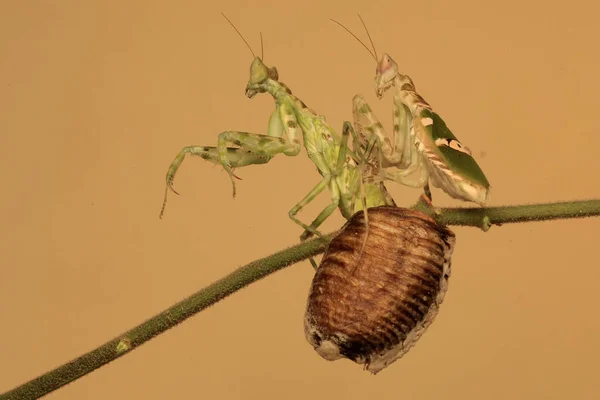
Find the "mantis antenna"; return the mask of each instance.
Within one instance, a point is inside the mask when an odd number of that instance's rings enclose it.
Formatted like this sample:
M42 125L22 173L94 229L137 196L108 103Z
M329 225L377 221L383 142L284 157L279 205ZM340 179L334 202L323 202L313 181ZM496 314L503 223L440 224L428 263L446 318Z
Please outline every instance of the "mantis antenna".
M373 49L374 55L375 55L375 59L378 60L377 53L375 48L374 43L369 32L363 19L360 15L361 14L357 14L365 30L370 42Z
M254 58L256 58L256 56L248 42L246 40L240 32L236 27L222 11L221 13L223 16L229 23L234 29L238 34L247 46L249 49ZM261 46L262 44L262 34L261 36Z
M342 24L339 22L333 19L331 19L331 21L337 24L344 29L356 39L369 53L375 60L376 61L378 61L376 55L358 38L355 34ZM359 17L360 19L360 14ZM362 22L362 17L361 20ZM369 37L370 39L370 34Z
M263 37L262 32L260 32L261 46L261 59L264 63L264 52Z

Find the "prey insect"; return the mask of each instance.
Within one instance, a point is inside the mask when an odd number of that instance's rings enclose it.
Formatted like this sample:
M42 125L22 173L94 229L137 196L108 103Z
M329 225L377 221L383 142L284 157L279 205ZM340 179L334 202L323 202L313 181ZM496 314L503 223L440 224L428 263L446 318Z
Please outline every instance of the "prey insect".
M182 149L171 164L167 172L165 195L160 216L163 215L169 191L177 193L173 188L173 180L186 155L195 155L223 167L230 177L235 198L235 180L234 169L250 165L268 163L275 155L282 154L293 157L299 154L303 143L309 158L315 164L322 179L308 194L289 211L289 218L304 229L300 240L304 240L313 235L320 235L318 227L338 208L343 216L348 219L356 212L364 208L382 205L394 205L394 201L388 193L382 181L376 179L376 166L367 162L369 158L368 149L355 145L360 142L350 122L345 122L341 136L336 133L322 115L318 115L293 94L289 88L281 81L276 68L265 66L261 57L257 57L248 43L227 17L223 14L249 48L254 58L250 68L250 76L246 89L246 97L251 98L258 94L266 93L272 96L275 101L275 109L270 116L267 133L263 134L234 131L225 131L218 135L217 146L187 146ZM309 224L305 224L297 218L297 213L327 188L331 194L331 203ZM353 136L353 148L349 148L349 136Z
M339 22L331 20L346 30L366 48L377 63L375 82L375 90L377 97L381 99L387 90L394 88L393 103L393 128L391 142L387 137L383 127L362 95L356 95L353 99L353 115L355 128L363 141L374 136L378 143L384 178L412 187L423 187L430 203L431 199L428 182L441 189L453 198L476 203L484 207L490 198L490 184L468 148L462 145L443 120L417 92L414 83L410 77L399 72L397 63L386 53L379 60L374 45L363 19L359 16L373 48L373 52L353 33Z

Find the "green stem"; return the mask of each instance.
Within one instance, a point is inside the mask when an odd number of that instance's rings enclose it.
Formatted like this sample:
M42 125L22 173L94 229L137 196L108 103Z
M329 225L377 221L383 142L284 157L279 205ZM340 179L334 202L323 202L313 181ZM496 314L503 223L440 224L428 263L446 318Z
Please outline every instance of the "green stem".
M320 238L314 239L281 251L270 256L250 263L236 270L227 276L208 286L139 325L93 350L6 393L0 395L0 400L6 400L37 399L73 381L122 356L137 347L242 288L272 273L312 256L323 253L334 234L330 234Z
M67 384L120 357L128 352L244 287L278 270L323 252L335 233L317 239L311 240L246 265L132 329L99 347L0 396L0 400L15 400L39 398ZM440 224L478 227L487 230L492 225L501 225L506 223L600 216L600 200L582 201L485 208L457 208L435 209L419 203L414 207L435 218Z
M415 208L433 217L439 224L448 225L478 227L486 231L493 225L501 225L507 223L512 223L591 217L600 215L600 200L585 200L580 201L549 203L513 206L504 206L484 208L448 208L436 210L426 205L422 202L417 203Z

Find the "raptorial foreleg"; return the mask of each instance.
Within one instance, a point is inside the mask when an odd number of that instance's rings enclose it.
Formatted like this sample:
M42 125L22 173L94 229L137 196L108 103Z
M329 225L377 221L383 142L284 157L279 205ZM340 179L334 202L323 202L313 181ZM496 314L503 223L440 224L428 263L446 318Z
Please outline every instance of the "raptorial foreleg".
M382 124L375 115L371 108L362 95L356 95L353 99L353 114L355 127L361 138L362 147L365 147L366 143L374 137L378 137L382 160L381 168L393 166L400 168L405 168L408 164L411 157L412 149L410 145L411 140L410 135L410 114L407 109L401 113L395 112L394 117L394 125L392 142L388 137Z
M360 126L366 139L377 138L382 155L381 168L384 169L382 174L386 180L391 180L409 187L424 188L426 197L430 198L428 191L429 172L422 155L417 148L415 136L412 126L412 117L409 109L403 104L396 104L394 108L394 118L392 142L388 139L382 126L362 96L358 95L354 97L354 114L356 123Z
M271 157L281 153L290 156L294 156L298 155L301 149L300 138L301 129L292 109L283 104L277 106L270 119L269 124L269 130L267 135L233 131L227 131L219 134L217 148L219 152L220 160L222 166L229 174L233 188L233 196L235 197L236 191L234 177L232 170L233 166L227 157L227 150L229 143L257 154L263 154Z
M178 170L187 155L198 156L215 164L220 164L220 154L216 147L194 145L184 147L177 155L170 165L166 175L166 183L165 194L160 214L161 219L165 209L169 190L177 194L179 193L173 187L173 181ZM227 157L231 164L232 168L237 168L249 165L258 164L264 164L270 161L272 156L265 154L257 154L245 149L239 148L230 148L226 149Z

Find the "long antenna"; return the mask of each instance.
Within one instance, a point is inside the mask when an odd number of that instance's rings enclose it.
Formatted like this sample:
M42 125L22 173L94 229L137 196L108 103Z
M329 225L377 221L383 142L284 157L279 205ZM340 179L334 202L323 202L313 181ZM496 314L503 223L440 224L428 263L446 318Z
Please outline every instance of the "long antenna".
M332 21L340 26L353 36L369 53L375 60L376 61L378 61L375 55L359 38L352 32L342 24L339 22L333 19L330 20Z
M263 37L262 32L260 32L261 46L261 59L264 63L264 52Z
M256 56L248 42L246 40L240 32L236 27L222 11L221 13L223 16L229 23L234 29L238 34L247 46L249 49L254 58L256 58Z
M370 42L372 46L376 61L377 59L378 61L377 53L375 48L374 43L369 32L363 19L360 15L361 14L357 14L362 23L364 28L366 32Z

